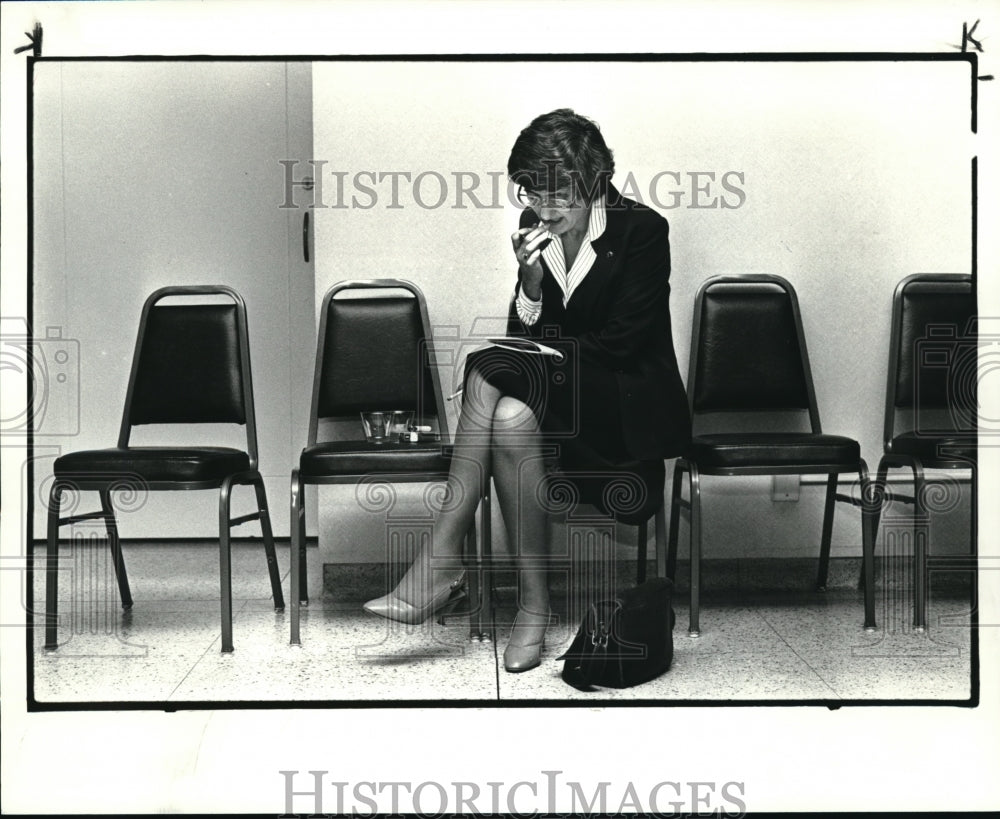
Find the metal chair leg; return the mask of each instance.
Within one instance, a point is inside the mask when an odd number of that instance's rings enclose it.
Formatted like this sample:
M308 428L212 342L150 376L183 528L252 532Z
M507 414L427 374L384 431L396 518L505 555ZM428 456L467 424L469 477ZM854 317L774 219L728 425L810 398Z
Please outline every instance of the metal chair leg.
M230 529L230 516L232 477L227 477L223 482L220 488L219 506L220 554L220 580L222 647L222 653L231 653L233 649L232 616L231 548Z
M647 571L647 550L648 528L648 521L644 521L637 525L637 584L645 583Z
M690 608L689 636L694 637L700 636L700 577L701 541L700 486L700 478L697 466L693 461L690 465L690 504L691 508L690 527L690 596L691 600Z
M54 650L58 647L57 638L58 610L58 574L59 550L58 539L60 510L63 488L56 480L52 486L50 491L47 520L46 583L45 639L44 648L48 650Z
M656 511L654 524L655 536L655 545L656 573L658 577L666 577L667 558L666 549L666 529L665 508L662 504Z
M676 564L681 508L682 476L686 470L685 463L682 459L678 459L673 472L671 496L671 516L667 544L667 554L665 572L665 576L672 580L676 580Z
M883 508L887 505L888 499L886 495L887 476L890 466L884 455L880 460L875 480L872 489L871 537L874 548L877 543L877 535ZM865 572L863 564L859 573L858 588L864 591L865 585Z
M872 521L873 510L875 500L872 495L868 468L865 461L861 458L859 466L859 476L861 488L862 506L862 533L864 584L864 601L865 615L864 626L865 630L872 631L876 630L875 611L874 552L874 529Z
M918 461L912 464L914 475L914 515L913 519L914 581L914 627L917 632L925 632L927 625L926 605L927 601L927 515L924 499L925 480L922 466Z
M883 508L886 503L886 494L887 476L889 467L884 456L880 461L873 489L872 501L873 505L871 520L872 530L872 537L873 543L877 542L877 535L880 523Z
M265 489L262 476L258 473L253 480L253 484L257 501L258 511L271 587L275 610L277 612L283 612L285 606L273 535Z
M470 620L470 628L469 637L470 641L479 641L481 637L481 622L482 612L481 589L482 578L481 573L481 564L477 539L475 515L473 515L473 521L467 532L464 545L465 563L471 567L469 586Z
M832 536L833 522L835 511L838 474L832 474L828 476L822 529L821 544L817 581L817 591L825 591L827 583Z
M483 491L481 502L481 570L482 574L481 595L482 616L486 618L484 624L481 620L480 639L485 642L495 641L495 632L494 602L496 598L494 586L494 581L492 561L492 498L490 481L487 477Z
M133 601L128 580L110 491L106 490L100 490L99 495L111 552L123 610L132 609Z
M298 520L299 540L298 554L300 567L298 587L299 591L298 595L302 606L309 606L309 594L306 518L305 493L305 486L302 486L299 493L300 507Z
M301 645L300 630L300 608L301 604L300 575L304 575L302 568L302 556L301 551L304 541L304 506L302 502L303 488L298 469L293 469L291 474L290 497L290 607L290 645Z

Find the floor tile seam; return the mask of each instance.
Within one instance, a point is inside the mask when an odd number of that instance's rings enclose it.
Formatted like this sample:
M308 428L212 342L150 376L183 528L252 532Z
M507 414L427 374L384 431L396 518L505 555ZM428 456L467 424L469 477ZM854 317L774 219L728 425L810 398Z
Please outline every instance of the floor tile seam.
M498 630L496 627L496 605L495 607L496 594L495 590L491 590L489 596L490 604L488 614L489 615L487 632L491 643L494 662L494 680L496 699L498 703L503 701L501 685L500 666L500 659L498 647Z
M172 689L165 699L171 702L186 680L193 674L195 670L213 648L218 644L220 637L216 636L196 659Z
M804 666L838 699L842 698L833 686L806 658L801 655L775 627L763 612L757 610L755 613L762 619L767 626Z
M197 656L194 662L177 683L166 697L166 701L171 701L184 683L194 672L198 666L208 655L211 650L221 642L221 634L217 634L201 654ZM237 619L238 614L243 612L247 605L247 601L243 600L241 605L238 611L233 611L233 621Z

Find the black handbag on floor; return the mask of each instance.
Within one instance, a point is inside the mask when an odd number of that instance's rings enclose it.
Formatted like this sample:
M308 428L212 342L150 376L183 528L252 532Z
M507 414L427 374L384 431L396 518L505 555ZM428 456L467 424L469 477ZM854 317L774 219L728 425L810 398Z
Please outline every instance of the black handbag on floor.
M674 614L671 604L672 582L665 578L653 578L610 599L603 600L590 606L568 651L560 658L564 660L562 679L579 690L592 690L594 686L618 688L630 687L655 678L668 670L672 662Z

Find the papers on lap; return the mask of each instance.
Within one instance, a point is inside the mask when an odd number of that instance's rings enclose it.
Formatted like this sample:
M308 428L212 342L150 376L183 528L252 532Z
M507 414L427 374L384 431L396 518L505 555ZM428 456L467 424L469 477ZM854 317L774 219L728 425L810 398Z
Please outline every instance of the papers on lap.
M563 359L563 353L557 350L539 343L530 339L503 337L487 338L489 343L502 348L515 351L539 355L549 355L553 356L558 360Z

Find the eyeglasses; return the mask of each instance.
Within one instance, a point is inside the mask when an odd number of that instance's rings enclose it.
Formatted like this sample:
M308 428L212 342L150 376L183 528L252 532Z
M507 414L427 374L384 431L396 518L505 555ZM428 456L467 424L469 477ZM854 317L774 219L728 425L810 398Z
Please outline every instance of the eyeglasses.
M544 198L536 194L526 191L523 187L519 187L517 196L520 203L527 207L536 208L549 208L559 210L568 210L578 206L573 200L557 196L556 197Z

